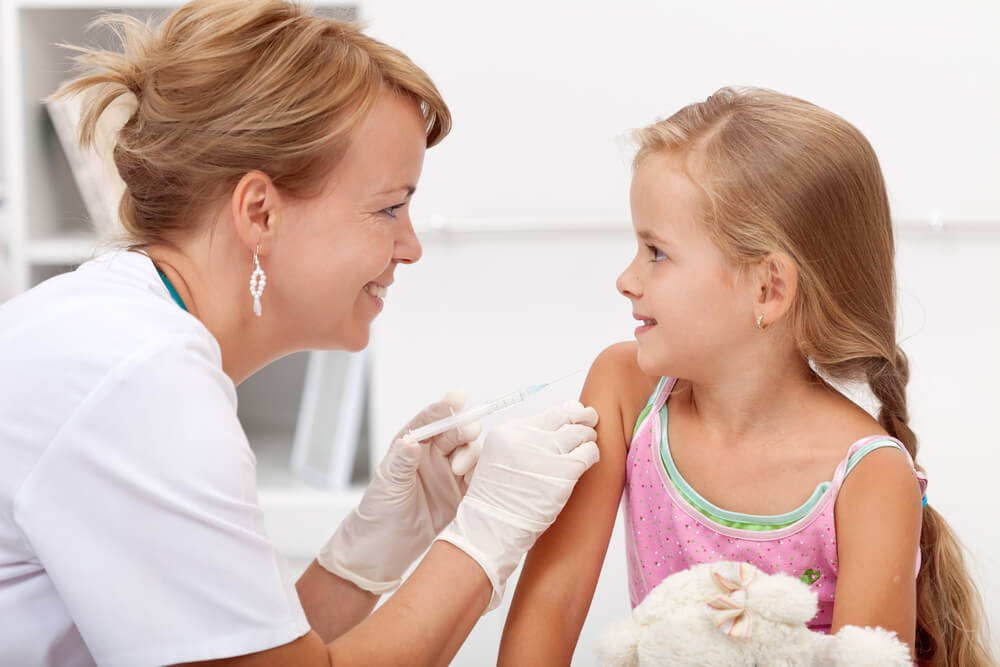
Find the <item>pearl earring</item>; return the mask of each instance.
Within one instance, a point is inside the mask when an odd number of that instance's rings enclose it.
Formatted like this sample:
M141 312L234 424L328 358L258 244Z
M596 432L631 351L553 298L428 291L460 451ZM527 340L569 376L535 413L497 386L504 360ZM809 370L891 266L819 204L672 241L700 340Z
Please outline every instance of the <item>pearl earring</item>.
M266 284L266 275L260 265L258 257L259 249L259 243L254 252L253 261L255 267L250 277L249 290L254 299L253 306L253 311L257 317L262 317L262 311L260 297Z
M764 325L762 324L763 318L763 314L759 314L756 319L756 325L758 329L762 330L764 329Z

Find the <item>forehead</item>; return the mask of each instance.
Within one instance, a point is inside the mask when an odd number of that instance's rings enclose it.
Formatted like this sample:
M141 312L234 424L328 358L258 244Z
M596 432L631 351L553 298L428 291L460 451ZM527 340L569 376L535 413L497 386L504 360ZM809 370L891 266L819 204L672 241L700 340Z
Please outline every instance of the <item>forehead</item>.
M661 152L646 155L636 167L630 191L633 224L640 235L652 234L666 240L708 240L703 223L705 200L704 193L689 177L684 168L684 157L671 153Z
M383 89L370 111L352 134L349 146L335 171L335 180L341 183L353 182L375 193L397 188L406 183L414 185L420 173L426 147L426 133L423 116L417 102L410 97Z

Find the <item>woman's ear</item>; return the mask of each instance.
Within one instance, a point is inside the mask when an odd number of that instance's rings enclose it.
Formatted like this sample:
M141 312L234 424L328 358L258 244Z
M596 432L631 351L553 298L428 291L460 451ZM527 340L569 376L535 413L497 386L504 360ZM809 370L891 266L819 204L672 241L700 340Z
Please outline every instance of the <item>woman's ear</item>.
M760 328L764 328L782 318L790 310L796 294L798 279L798 272L794 263L786 253L774 252L765 257L756 267L754 286L756 291L755 306L755 315L758 319Z
M261 254L266 254L278 226L282 202L281 195L268 175L258 170L254 170L245 174L236 185L231 196L231 212L236 234L252 253L260 245Z

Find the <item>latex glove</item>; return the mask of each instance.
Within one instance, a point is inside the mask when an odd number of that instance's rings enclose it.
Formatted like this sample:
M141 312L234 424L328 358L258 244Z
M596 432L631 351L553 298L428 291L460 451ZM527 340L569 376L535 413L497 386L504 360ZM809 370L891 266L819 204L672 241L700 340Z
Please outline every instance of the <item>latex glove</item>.
M482 430L479 422L473 422L418 443L407 432L461 410L465 402L465 392L449 392L441 401L426 407L400 431L379 465L358 506L345 518L317 557L317 562L327 570L352 582L360 588L379 594L394 590L408 567L427 549L435 537L455 516L456 509L467 489L466 479L475 467L480 447L474 440Z
M522 557L555 519L567 501L579 477L599 459L595 427L598 421L597 412L574 400L558 408L553 408L540 415L499 425L489 432L474 477L453 521L438 538L450 542L467 553L483 567L493 587L493 593L487 612L500 604L506 581Z

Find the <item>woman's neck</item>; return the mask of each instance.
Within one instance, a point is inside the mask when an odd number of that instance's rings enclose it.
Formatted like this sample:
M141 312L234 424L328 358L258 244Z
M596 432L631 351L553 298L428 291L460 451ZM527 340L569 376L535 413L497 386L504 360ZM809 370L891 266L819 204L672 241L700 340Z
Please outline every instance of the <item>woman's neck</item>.
M196 240L178 245L158 244L147 247L144 251L171 283L190 314L197 318L208 329L220 346L223 370L236 385L260 368L282 355L273 342L273 318L257 318L252 312L252 299L247 288L251 271L248 263L242 272L230 258L236 253L220 252L217 238L213 244Z

